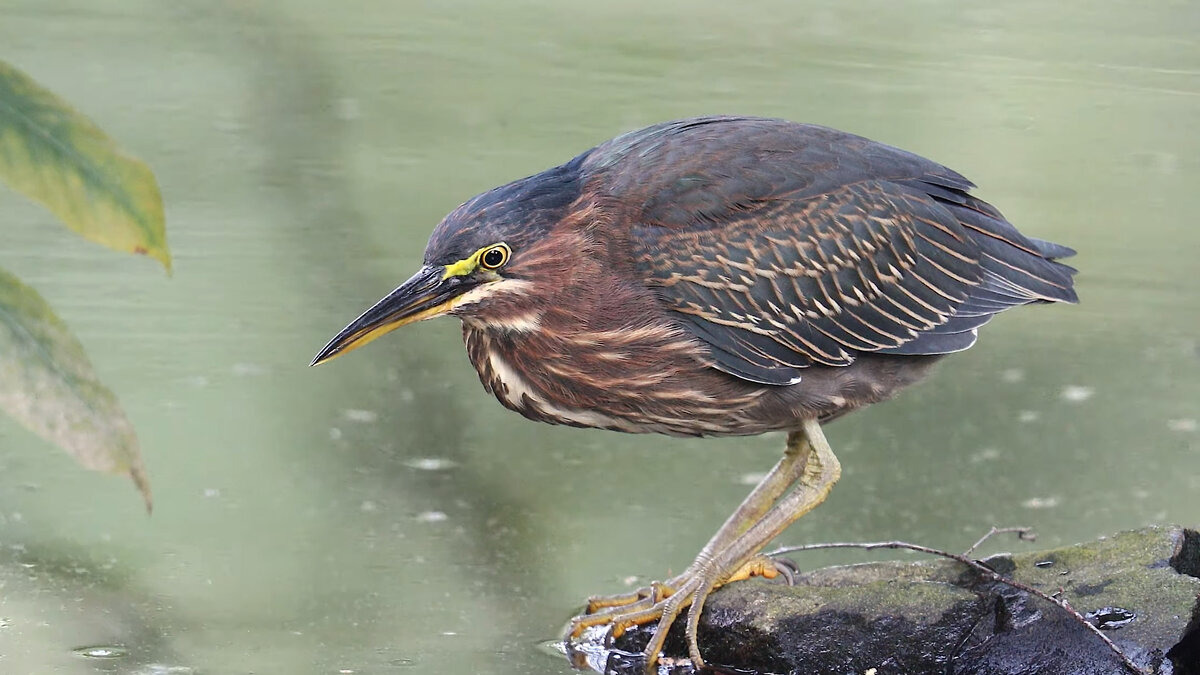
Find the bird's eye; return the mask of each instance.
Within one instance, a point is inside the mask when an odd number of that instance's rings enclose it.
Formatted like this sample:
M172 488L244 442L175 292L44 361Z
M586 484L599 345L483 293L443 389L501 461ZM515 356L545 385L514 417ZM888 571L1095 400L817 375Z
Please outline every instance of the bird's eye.
M509 248L505 244L500 244L487 249L480 257L480 262L483 267L488 270L494 270L500 268L508 261L510 254Z

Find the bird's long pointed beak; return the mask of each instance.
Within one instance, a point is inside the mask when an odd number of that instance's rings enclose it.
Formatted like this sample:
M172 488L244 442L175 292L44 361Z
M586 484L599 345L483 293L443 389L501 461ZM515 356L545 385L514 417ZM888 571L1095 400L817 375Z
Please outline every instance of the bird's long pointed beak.
M401 326L447 313L454 307L459 296L470 287L462 276L446 276L446 267L425 265L409 279L345 327L316 355L311 364L315 366L359 347Z

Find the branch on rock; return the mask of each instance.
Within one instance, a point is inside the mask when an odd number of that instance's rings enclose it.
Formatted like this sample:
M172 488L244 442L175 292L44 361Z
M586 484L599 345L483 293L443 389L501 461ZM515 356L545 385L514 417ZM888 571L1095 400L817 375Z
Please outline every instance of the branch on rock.
M1147 671L1141 669L1095 625L1072 607L1067 600L1061 597L1061 592L1051 595L1033 587L1006 577L979 560L973 559L968 556L992 537L999 534L1013 533L1023 541L1036 541L1036 536L1029 527L1011 527L999 528L994 526L962 554L947 551L901 541L869 542L832 542L782 547L765 554L772 557L803 551L851 548L865 550L892 549L905 549L954 560L969 567L989 580L1011 587L1039 598L1055 605L1068 614L1076 621L1090 631L1110 649L1128 671L1136 675L1147 675Z

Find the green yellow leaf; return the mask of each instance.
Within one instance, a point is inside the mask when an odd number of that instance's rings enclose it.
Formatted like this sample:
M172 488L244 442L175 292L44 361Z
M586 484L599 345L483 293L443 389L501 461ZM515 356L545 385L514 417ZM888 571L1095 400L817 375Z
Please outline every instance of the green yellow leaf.
M37 292L6 272L0 269L0 407L30 430L61 447L88 469L130 475L150 509L151 495L135 432L114 394L99 382L81 344Z
M70 228L86 238L117 250L147 255L159 260L170 273L171 259L166 240L163 207L157 181L147 165L123 152L110 137L78 111L19 71L0 60L0 177L17 191L44 205Z

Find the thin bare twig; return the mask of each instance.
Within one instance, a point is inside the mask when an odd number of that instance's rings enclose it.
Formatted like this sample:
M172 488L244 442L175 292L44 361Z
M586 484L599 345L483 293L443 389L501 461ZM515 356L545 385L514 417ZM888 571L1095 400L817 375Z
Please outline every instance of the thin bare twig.
M1036 535L1030 527L1001 527L992 526L990 530L981 537L965 551L963 552L962 556L968 556L982 545L989 539L998 534L1011 533L1015 533L1020 540L1025 541L1036 541Z
M782 547L766 554L773 557L788 553L813 550L847 548L866 550L887 549L904 549L955 560L969 567L991 581L1006 585L1042 599L1057 606L1097 636L1118 658L1128 671L1137 675L1147 675L1147 671L1141 669L1126 656L1124 652L1099 629L1073 608L1066 600L1051 596L1031 586L1005 577L986 565L963 554L959 554L901 541L859 543L853 542L833 542ZM1027 528L994 528L967 551L972 551L993 535L1003 532L1016 532L1022 539L1029 533Z

